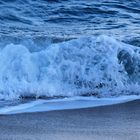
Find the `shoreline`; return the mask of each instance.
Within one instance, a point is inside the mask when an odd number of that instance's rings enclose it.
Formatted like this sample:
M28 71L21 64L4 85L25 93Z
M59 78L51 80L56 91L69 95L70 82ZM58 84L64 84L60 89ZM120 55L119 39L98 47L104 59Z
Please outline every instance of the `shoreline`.
M54 111L34 113L13 114L11 115L0 115L0 137L3 140L45 140L43 139L52 140L57 140L55 139L64 140L86 140L84 139L93 140L103 140L101 139L108 140L121 140L128 139L126 140L133 139L138 140L140 136L140 100L135 100L130 102L113 105L103 106L90 108L65 110Z
M64 110L81 109L88 108L92 108L96 107L112 105L124 103L140 99L140 96L132 95L130 96L124 96L112 98L105 98L87 97L80 97L80 96L68 98L59 99L45 100L42 99L41 101L40 99L33 101L29 101L25 103L20 103L16 105L9 106L8 104L1 108L0 109L0 115L13 114L33 113L45 112L50 111Z

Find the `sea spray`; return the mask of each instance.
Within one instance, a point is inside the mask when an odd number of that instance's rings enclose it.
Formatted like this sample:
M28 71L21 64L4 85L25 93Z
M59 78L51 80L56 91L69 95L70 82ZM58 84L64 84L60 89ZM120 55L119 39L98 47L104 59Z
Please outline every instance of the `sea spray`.
M100 97L106 97L123 95L130 94L139 94L140 88L140 48L126 44L118 41L112 38L107 36L102 35L95 37L83 37L78 39L74 39L69 41L49 45L43 49L42 48L35 51L31 51L31 44L13 44L9 44L1 48L0 53L0 99L13 99L22 97L47 97L66 96L87 95L85 96L94 95Z

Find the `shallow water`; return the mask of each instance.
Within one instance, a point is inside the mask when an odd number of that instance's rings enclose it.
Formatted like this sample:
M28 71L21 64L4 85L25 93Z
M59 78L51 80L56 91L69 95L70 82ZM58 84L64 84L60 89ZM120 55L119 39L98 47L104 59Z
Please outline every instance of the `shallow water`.
M111 98L104 98L100 99L95 97L76 97L60 99L44 100L29 101L25 103L21 103L16 105L12 104L14 105L3 106L1 109L0 107L0 114L14 114L25 113L40 112L49 111L60 110L77 109L87 108L91 107L95 107L111 105L122 103L125 103L131 101L140 99L140 96L121 96L123 97Z

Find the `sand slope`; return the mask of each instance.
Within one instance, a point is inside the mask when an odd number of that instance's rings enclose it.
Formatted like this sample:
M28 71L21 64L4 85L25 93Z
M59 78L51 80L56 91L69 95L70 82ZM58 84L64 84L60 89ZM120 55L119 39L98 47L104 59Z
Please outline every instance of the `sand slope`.
M116 105L100 107L84 109L57 111L37 113L33 113L10 115L0 115L0 139L3 140L139 140L140 138L140 100L130 102Z

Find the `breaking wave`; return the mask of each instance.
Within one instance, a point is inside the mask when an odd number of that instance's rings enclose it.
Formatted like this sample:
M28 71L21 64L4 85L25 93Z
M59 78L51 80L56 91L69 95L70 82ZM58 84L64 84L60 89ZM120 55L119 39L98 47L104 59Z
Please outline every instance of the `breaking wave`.
M52 44L40 49L35 49L35 46L31 46L31 44L9 44L4 46L0 48L0 98L5 100L10 99L17 99L23 97L52 97L61 96L94 95L100 97L107 97L114 96L127 95L140 94L140 48L123 43L116 40L112 38L107 36L102 35L97 37L85 37L64 42L60 43Z

